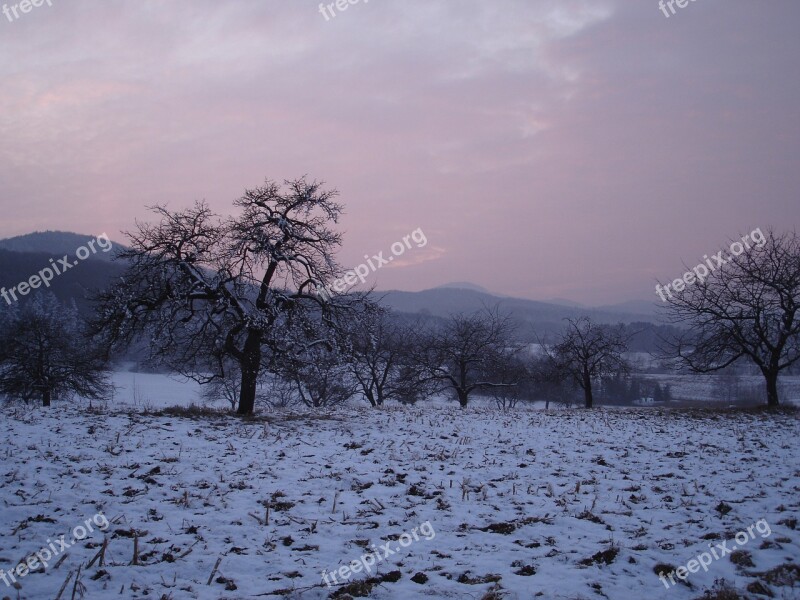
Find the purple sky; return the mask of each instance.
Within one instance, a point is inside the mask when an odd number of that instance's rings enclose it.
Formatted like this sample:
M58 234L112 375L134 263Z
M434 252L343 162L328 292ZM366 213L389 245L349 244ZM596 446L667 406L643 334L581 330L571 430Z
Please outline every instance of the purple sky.
M653 0L362 0L327 22L312 0L52 0L12 21L0 14L0 238L51 228L115 237L149 215L144 206L164 202L177 209L203 198L224 213L247 186L306 174L339 189L346 211L341 262L350 267L421 227L430 243L372 276L378 287L420 290L451 281L472 281L499 293L537 299L566 298L592 304L655 298L654 279L671 280L734 237L760 227L795 228L800 220L800 1L696 0L667 19Z

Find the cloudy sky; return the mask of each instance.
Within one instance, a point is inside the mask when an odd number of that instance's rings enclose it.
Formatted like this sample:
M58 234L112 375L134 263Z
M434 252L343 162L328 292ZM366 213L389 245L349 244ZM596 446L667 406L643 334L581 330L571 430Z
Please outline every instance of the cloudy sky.
M54 0L14 17L15 0L7 0L8 16L0 15L0 238L49 228L121 237L156 202L178 209L202 198L223 214L246 187L307 174L338 189L347 212L340 226L346 233L339 261L349 267L421 227L430 243L374 275L378 288L420 290L451 281L470 281L500 293L537 299L566 298L592 304L654 298L654 279L671 280L734 237L759 227L796 228L800 219L800 1L696 0L667 19L653 0L364 0L326 18L313 0Z

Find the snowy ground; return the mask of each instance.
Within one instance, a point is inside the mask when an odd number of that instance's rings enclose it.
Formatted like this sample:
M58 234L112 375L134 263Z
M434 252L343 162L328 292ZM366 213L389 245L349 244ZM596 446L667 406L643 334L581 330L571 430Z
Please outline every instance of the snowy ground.
M450 407L346 411L315 416L271 413L268 420L243 421L221 415L202 418L60 405L49 410L7 410L0 420L4 460L0 476L0 497L4 527L0 533L0 568L7 570L63 534L69 543L75 528L101 511L113 523L55 556L46 569L18 578L19 591L0 585L0 597L53 599L68 578L62 598L72 598L78 567L86 598L222 598L291 597L312 599L362 594L371 586L327 589L321 576L377 550L382 559L371 574L354 574L350 582L374 578L369 598L482 598L490 588L504 591L495 597L559 599L694 599L723 578L742 588L761 579L778 598L800 598L800 586L792 588L799 566L763 575L784 563L800 564L800 476L797 415L736 414L732 416L650 409L498 412ZM659 563L679 567L749 527L753 536L741 548L751 555L725 556L667 591L654 570ZM104 537L109 539L103 562L85 567L100 550ZM137 543L139 565L131 565Z

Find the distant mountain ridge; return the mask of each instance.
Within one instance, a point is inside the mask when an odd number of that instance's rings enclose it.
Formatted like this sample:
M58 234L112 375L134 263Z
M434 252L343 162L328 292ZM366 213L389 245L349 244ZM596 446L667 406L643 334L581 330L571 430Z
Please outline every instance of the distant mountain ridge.
M494 295L487 289L479 285L468 282L453 282L438 286L432 289L462 289L474 291L487 294Z
M485 306L493 306L498 305L503 309L526 316L530 319L556 321L561 322L564 318L588 315L602 323L627 323L640 321L657 322L652 312L625 310L624 306L596 307L573 306L518 298L500 296L465 288L440 287L416 292L409 292L394 290L383 292L376 292L376 296L383 298L384 303L401 312L428 314L432 316L445 316L454 312L473 312Z
M73 256L78 248L86 245L89 241L97 239L101 232L94 236L62 231L43 231L17 236L0 240L0 249L14 252L29 253L41 253L60 257L64 255ZM111 262L123 246L112 241L113 248L110 252L105 252L95 244L97 251L89 256L86 260L101 260Z
M633 300L611 305L591 306L565 298L555 298L544 300L533 300L521 298L516 298L517 300L535 302L542 304L574 308L581 312L594 311L613 313L620 313L624 315L637 315L651 319L658 316L657 310L658 306L656 302L650 302L643 300ZM510 299L515 297L493 292L479 285L468 282L454 282L434 287L433 290L450 289L467 290L485 294L498 299Z
M432 289L416 292L392 291L375 293L375 297L385 305L412 319L417 315L444 318L453 313L472 313L486 306L499 306L501 310L509 312L524 329L546 335L562 330L564 319L587 315L601 323L661 323L653 304L638 301L603 307L586 307L566 301L546 302L496 295L477 285L466 282L454 282ZM46 231L0 240L0 286L10 288L27 279L48 265L49 257L74 256L76 249L96 237L61 231ZM113 263L109 260L123 246L115 244L114 251L106 253L99 251L79 266L52 281L50 289L62 301L75 300L81 310L89 310L87 297L92 291L105 288L110 282L123 274L125 267L124 263Z

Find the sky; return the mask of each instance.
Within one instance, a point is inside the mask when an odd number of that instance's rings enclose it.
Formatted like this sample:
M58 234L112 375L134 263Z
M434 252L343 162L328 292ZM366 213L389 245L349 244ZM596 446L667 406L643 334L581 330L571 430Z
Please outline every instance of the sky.
M359 0L342 11L308 0L47 0L23 13L17 0L9 0L0 25L0 238L45 230L67 230L125 241L123 233L152 218L147 207L160 203L177 210L204 199L220 214L231 214L232 201L268 178L281 181L306 175L338 190L346 212L339 225L345 236L338 261L350 268L421 228L428 243L369 276L378 289L422 290L453 281L469 281L500 294L543 300L562 298L593 305L655 299L655 280L671 280L736 238L757 228L795 229L800 219L800 1L695 0L666 17L656 0Z

